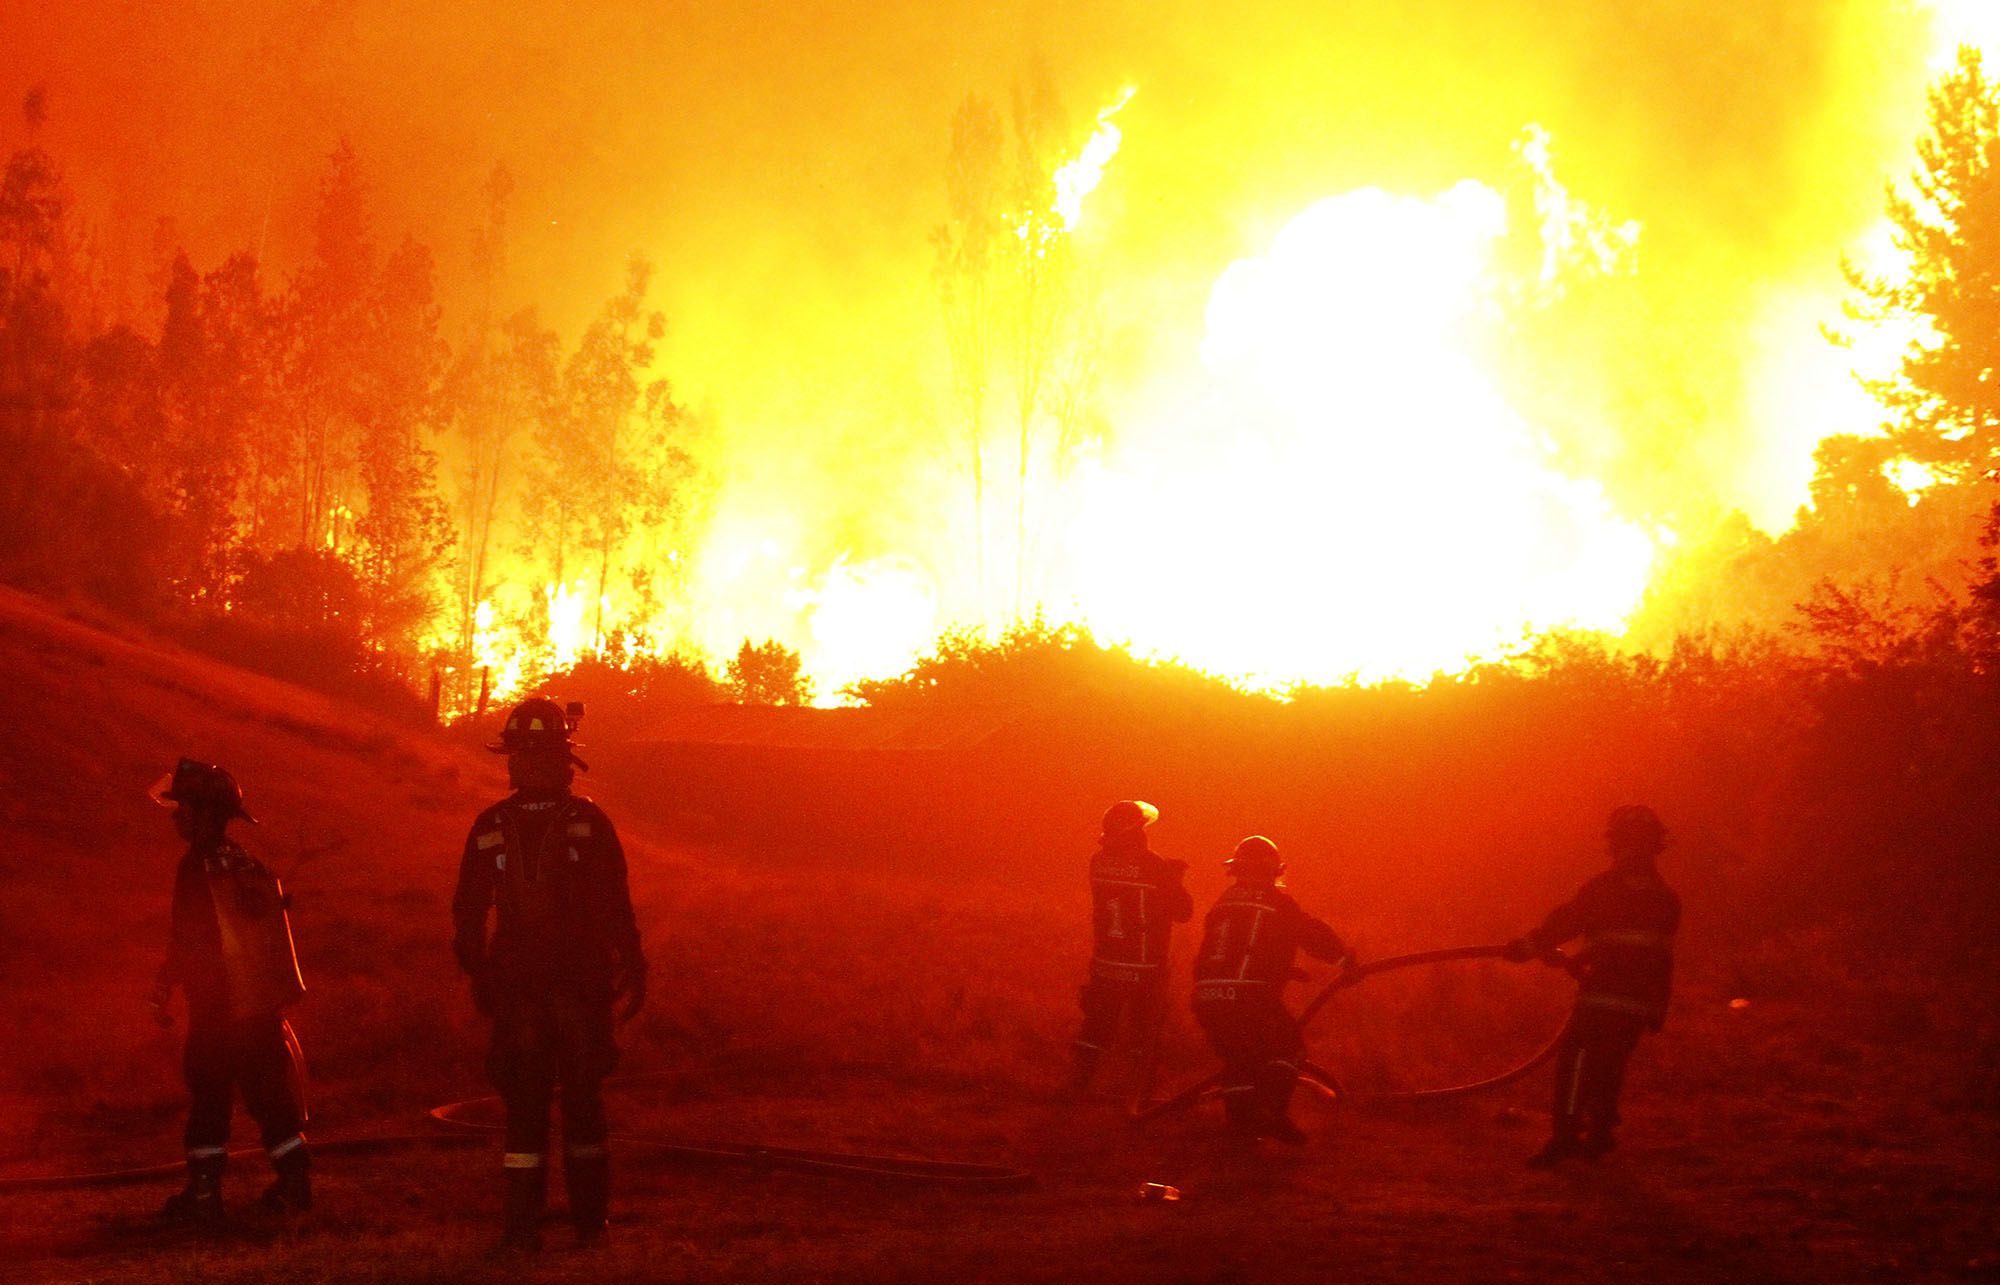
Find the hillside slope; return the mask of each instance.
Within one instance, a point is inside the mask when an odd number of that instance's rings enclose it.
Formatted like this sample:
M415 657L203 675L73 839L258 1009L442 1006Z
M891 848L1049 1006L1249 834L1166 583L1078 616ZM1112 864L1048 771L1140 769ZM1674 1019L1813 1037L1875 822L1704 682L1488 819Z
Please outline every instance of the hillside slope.
M1979 979L1879 975L1832 935L1770 943L1726 963L1691 950L1673 1022L1636 1062L1624 1149L1599 1169L1531 1176L1518 1163L1538 1139L1545 1080L1428 1109L1302 1108L1318 1139L1301 1154L1243 1154L1222 1146L1207 1114L1133 1131L1109 1101L1072 1105L1049 1091L1062 1072L1083 958L1080 888L1072 881L1010 884L911 856L852 869L741 844L702 851L658 840L636 821L625 825L635 896L655 969L654 1004L624 1035L628 1072L668 1073L670 1088L615 1091L616 1125L629 1132L1010 1162L1036 1170L1039 1190L1006 1198L898 1191L774 1174L661 1170L628 1148L614 1244L588 1257L549 1252L531 1273L548 1279L1168 1280L1739 1279L1990 1278L2000 1263L1990 1212L2000 1192L1992 990ZM0 1177L172 1159L179 1149L178 1042L147 1024L140 1001L161 946L175 841L143 791L181 752L221 760L237 771L263 824L243 837L281 872L294 868L295 924L310 994L294 1017L314 1066L317 1138L407 1131L430 1104L481 1093L481 1031L450 961L446 904L467 819L503 788L500 764L460 739L385 723L365 712L147 640L117 635L0 591L0 665L12 676L0 752L0 1002L11 1036L0 1064ZM219 1239L163 1235L144 1219L169 1185L42 1193L0 1190L0 1260L28 1280L475 1280L498 1272L482 1255L497 1215L496 1156L481 1150L326 1159L319 1172L323 1209L295 1225L244 1219ZM1359 1089L1434 1084L1498 1069L1547 1036L1564 997L1552 974L1485 964L1367 985L1333 1006L1313 1048ZM644 758L591 784L615 818L643 815ZM1408 925L1335 914L1374 953L1451 942L1410 939ZM1207 1060L1181 1018L1169 1044L1169 1077L1198 1075ZM1177 1205L1139 1204L1140 1181L1174 1182L1188 1197ZM263 1179L253 1161L231 1178L239 1206Z

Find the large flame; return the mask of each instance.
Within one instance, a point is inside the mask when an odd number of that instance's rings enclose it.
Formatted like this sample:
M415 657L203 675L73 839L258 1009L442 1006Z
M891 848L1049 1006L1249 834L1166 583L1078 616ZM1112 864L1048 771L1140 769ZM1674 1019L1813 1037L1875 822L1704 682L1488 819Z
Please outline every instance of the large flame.
M1504 202L1493 190L1468 181L1430 200L1366 189L1323 200L1288 223L1265 254L1232 264L1213 289L1202 358L1212 378L1199 403L1144 427L1083 481L1085 493L1066 540L1074 611L1102 634L1260 684L1450 672L1549 626L1618 627L1644 590L1654 550L1647 533L1619 518L1597 485L1555 468L1533 429L1511 410L1476 353L1476 329L1492 295L1494 245L1507 226Z
M1538 432L1507 403L1480 350L1506 286L1495 262L1508 207L1494 190L1469 180L1429 199L1365 188L1320 201L1287 224L1264 253L1230 265L1212 288L1200 371L1163 372L1140 394L1104 449L1075 468L1038 473L1037 506L1057 532L1036 558L1028 601L1057 618L1084 623L1100 636L1273 690L1296 682L1429 675L1501 653L1531 632L1561 626L1617 630L1643 592L1655 552L1653 537L1617 514L1598 485L1561 468ZM489 604L479 614L479 653L500 695L538 669L559 668L604 643L600 615L648 648L691 647L717 661L744 639L781 638L796 647L823 703L857 679L898 673L953 620L980 621L989 606L951 576L966 561L936 547L862 558L828 541L784 487L742 479L722 499L692 564L693 617L680 625L633 602L591 601L583 584L546 586L533 598L539 642L502 646ZM1534 182L1538 288L1560 289L1566 273L1614 270L1638 240L1637 224L1612 222L1568 195L1550 173L1547 135L1530 129L1519 150ZM1067 236L1120 146L1113 118L1132 96L1129 88L1103 111L1075 158L1053 171L1051 208L1023 216L1049 236Z
M1531 126L1517 150L1534 184L1525 208L1471 180L1429 197L1365 188L1327 197L1290 219L1262 252L1229 265L1210 291L1199 369L1159 371L1121 386L1108 428L1062 465L1039 464L1024 593L1008 605L1086 624L1100 636L1262 686L1454 672L1551 627L1620 630L1646 588L1660 548L1676 536L1632 521L1510 401L1491 364L1497 308L1520 285L1560 295L1572 274L1627 269L1641 230L1586 206L1554 180L1548 134ZM507 585L478 610L474 651L498 695L603 645L616 630L631 651L690 649L718 664L744 639L779 638L797 649L823 703L860 678L898 673L951 623L994 623L994 587L972 569L967 500L933 474L919 485L937 500L923 537L854 531L800 500L796 479L730 477L697 544L673 554L685 594L672 609L616 591L599 603L585 584ZM1824 283L1772 285L1744 357L1763 446L1740 462L1751 519L1782 531L1805 496L1814 445L1829 433L1872 431L1881 411L1848 373L1894 361L1894 337L1861 337L1865 348L1841 352L1820 338L1840 301ZM1038 255L1071 236L1120 152L1127 88L1096 115L1090 135L1048 175L1047 206L1007 220ZM2000 52L2000 2L1927 0L1940 68L1964 42ZM1538 262L1499 266L1510 212L1530 215ZM1895 482L1913 494L1933 479L1895 465ZM1863 265L1887 262L1878 244L1854 249Z
M1073 231L1081 219L1083 202L1101 183L1107 168L1121 146L1123 135L1112 119L1131 101L1137 87L1126 87L1117 99L1099 112L1094 131L1075 159L1057 168L1053 176L1055 194L1054 211L1064 231Z
M1933 46L1930 62L1933 71L1944 71L1955 61L1957 50L1962 44L1977 47L1989 56L2000 56L2000 0L1923 0L1932 11L1933 31Z

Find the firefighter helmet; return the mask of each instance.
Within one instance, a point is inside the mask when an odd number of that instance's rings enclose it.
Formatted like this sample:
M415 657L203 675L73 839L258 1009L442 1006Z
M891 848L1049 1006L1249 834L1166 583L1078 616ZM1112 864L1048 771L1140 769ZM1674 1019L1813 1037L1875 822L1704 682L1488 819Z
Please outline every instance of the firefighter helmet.
M1656 854L1664 845L1667 831L1658 816L1650 807L1640 804L1627 804L1614 809L1607 820L1606 839L1613 848L1623 851L1642 851L1648 855Z
M1277 878L1284 872L1285 866L1273 841L1261 835L1253 835L1245 838L1236 847L1232 855L1224 864L1230 875L1240 878Z
M517 704L507 716L499 741L488 745L490 752L510 754L541 749L574 749L576 745L572 738L572 723L562 704L546 697L532 697Z
M1133 834L1141 832L1157 820L1160 812L1155 806L1143 801L1133 800L1124 800L1111 805L1102 818L1102 832L1106 836Z
M257 820L244 808L242 792L233 776L220 766L183 757L170 772L159 779L148 792L157 804L169 809L184 805L193 810L210 812L225 820L238 818L255 825Z

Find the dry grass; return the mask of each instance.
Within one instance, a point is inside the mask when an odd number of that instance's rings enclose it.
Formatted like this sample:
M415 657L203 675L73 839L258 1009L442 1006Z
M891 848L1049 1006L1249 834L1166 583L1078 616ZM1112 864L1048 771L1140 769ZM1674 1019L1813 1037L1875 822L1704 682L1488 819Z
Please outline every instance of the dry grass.
M665 1170L628 1155L616 1243L599 1255L551 1252L524 1274L484 1258L498 1202L489 1152L413 1153L321 1165L325 1210L297 1227L254 1223L216 1242L161 1237L139 1219L165 1187L1 1195L0 1260L26 1280L472 1280L514 1273L549 1279L1477 1280L1625 1276L1664 1281L1989 1277L1998 1269L1993 988L1871 967L1827 932L1693 955L1672 1028L1641 1048L1624 1153L1597 1172L1535 1177L1518 1166L1538 1140L1545 1080L1442 1107L1303 1107L1319 1138L1302 1155L1241 1155L1221 1146L1206 1115L1134 1132L1111 1103L1068 1106L1048 1092L1063 1070L1081 964L1077 887L933 865L917 875L822 854L693 851L656 842L632 823L633 879L655 967L655 1004L628 1033L627 1070L681 1072L675 1094L617 1099L621 1129L1022 1163L1042 1175L1040 1189L1017 1197L890 1191L798 1176ZM466 818L499 788L493 760L194 657L51 619L28 601L0 596L0 651L43 742L0 741L0 806L13 849L0 874L0 988L14 1037L0 1071L0 1174L172 1158L180 1125L175 1042L145 1026L138 1003L161 939L173 843L140 789L183 749L236 764L268 825L248 840L283 869L305 823L348 838L296 878L298 936L312 994L296 1022L315 1065L319 1134L402 1131L432 1102L479 1092L480 1032L451 967L445 906ZM1385 977L1338 999L1315 1036L1315 1052L1358 1088L1421 1086L1495 1070L1553 1025L1563 992L1547 973L1480 964ZM1385 907L1336 919L1370 956L1490 934L1492 909L1418 915ZM1171 1030L1170 1076L1200 1074L1207 1061L1184 1018ZM1141 1205L1133 1196L1147 1179L1183 1187L1179 1205ZM628 781L606 780L598 794L618 816ZM263 1181L250 1164L234 1180L237 1200Z

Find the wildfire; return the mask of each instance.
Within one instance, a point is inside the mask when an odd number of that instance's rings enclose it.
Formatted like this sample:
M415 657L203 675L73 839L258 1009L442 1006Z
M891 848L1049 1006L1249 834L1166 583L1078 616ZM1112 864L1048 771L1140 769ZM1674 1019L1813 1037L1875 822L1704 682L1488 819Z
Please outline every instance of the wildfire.
M1453 672L1552 626L1618 629L1643 592L1655 555L1655 537L1619 516L1596 482L1563 471L1484 366L1480 338L1507 290L1495 258L1509 224L1506 202L1491 188L1469 180L1429 199L1365 188L1321 201L1286 224L1265 253L1231 264L1212 288L1200 371L1160 375L1104 451L1078 468L1039 479L1058 533L1028 599L1055 618L1084 622L1100 636L1262 686ZM953 558L933 549L866 559L814 553L823 537L782 486L743 481L722 502L695 557L693 617L683 637L661 620L631 620L634 604L605 602L604 614L668 646L688 644L717 662L745 638L779 637L795 645L823 703L857 679L898 673L954 619L977 619L983 606L945 578ZM1547 135L1531 128L1518 149L1533 178L1533 215L1542 251L1534 286L1557 293L1571 274L1627 268L1640 231L1578 202L1553 178ZM1053 203L1038 225L1066 236L1122 141L1114 119L1133 94L1129 89L1104 109L1075 159L1055 169ZM562 668L593 645L592 604L582 584L544 588L542 668ZM500 691L536 666L481 641L482 663L496 664Z
M1136 87L1126 87L1114 102L1101 109L1096 118L1096 127L1076 158L1056 169L1053 178L1055 197L1053 209L1064 231L1073 231L1081 218L1083 202L1101 183L1107 168L1121 146L1122 134L1112 120L1130 101L1136 92Z
M541 670L566 666L620 629L647 648L695 650L719 666L744 639L779 638L797 649L823 703L857 679L898 673L950 623L996 623L995 601L1088 625L1098 636L1262 686L1453 673L1552 627L1620 631L1676 533L1634 522L1510 400L1490 362L1508 300L1559 298L1578 275L1635 272L1642 227L1594 208L1556 181L1549 134L1531 125L1515 148L1530 181L1525 208L1475 180L1426 197L1366 187L1327 197L1294 216L1262 251L1228 266L1210 289L1198 367L1127 379L1101 433L1060 463L1048 451L1035 461L1030 500L987 494L983 553L971 557L966 498L941 485L926 537L899 542L830 522L796 495L800 481L734 476L686 560L687 595L674 612L616 591L600 603L583 583L516 588L513 613L481 604L474 653L502 694ZM1831 311L1824 293L1774 286L1754 333L1752 406L1767 432L1742 463L1752 520L1780 531L1803 499L1814 443L1831 431L1870 431L1880 410L1848 374L1894 355L1831 349L1817 331ZM1046 206L1000 216L1039 259L1069 241L1120 152L1129 86L1102 108L1071 158L1049 171ZM1969 0L1928 0L1940 49L2000 42L2000 6ZM1889 478L1913 497L1934 479L1896 463ZM1531 236L1539 253L1526 268L1502 243ZM1038 526L1008 533L1002 512L1032 512Z
M1264 685L1453 671L1536 630L1557 626L1618 628L1646 587L1654 541L1615 513L1597 484L1556 469L1532 428L1510 409L1476 354L1475 331L1492 295L1494 245L1506 228L1505 204L1494 191L1469 180L1430 200L1365 189L1321 201L1283 228L1266 254L1232 264L1213 289L1202 356L1212 381L1198 406L1147 426L1083 483L1088 493L1068 534L1075 611L1101 634Z
M1934 37L1931 65L1934 71L1946 70L1955 59L1957 50L1962 44L1978 47L1990 56L2000 55L2000 4L1990 0L1925 0L1932 12Z
M935 590L921 569L907 559L893 558L855 565L839 561L813 588L799 591L792 600L809 618L809 638L801 650L801 659L823 698L837 696L840 689L859 680L897 674L938 637L939 613Z
M547 586L544 592L546 603L546 616L553 668L568 669L594 642L586 628L585 618L590 606L581 584L573 586L559 583Z

